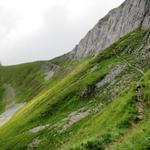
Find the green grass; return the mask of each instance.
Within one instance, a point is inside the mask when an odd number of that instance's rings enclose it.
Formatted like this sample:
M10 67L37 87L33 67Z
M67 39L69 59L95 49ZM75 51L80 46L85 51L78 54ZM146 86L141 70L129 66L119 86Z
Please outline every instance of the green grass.
M10 86L14 89L15 93L15 97L13 97L14 101L17 103L27 102L33 99L36 96L41 94L38 94L42 91L45 91L53 86L65 77L65 75L69 73L71 69L73 69L77 64L78 63L69 59L64 56L62 56L49 61L42 61L29 63L11 66L1 66L0 69L0 112L4 111L5 107L10 104L5 98L7 94L7 90L4 85L8 85ZM43 66L47 64L53 64L57 65L61 69L58 69L54 76L49 81L45 81L44 78Z
M113 145L111 149L115 150L119 150L121 149L126 150L124 149L135 150L149 150L150 148L150 72L149 70L141 80L143 87L144 85L143 92L143 96L145 101L144 106L145 104L145 114L146 118L141 123L131 130L131 132L127 133L126 136L124 136L120 143L117 143Z
M109 140L110 143L113 139L118 138L130 127L130 123L136 116L137 112L136 107L135 96L135 92L131 90L130 93L128 88L124 93L120 95L120 97L112 103L110 104L106 107L100 112L88 120L88 122L84 125L81 128L75 137L73 141L73 145L74 143L78 143L74 145L77 145L81 142L79 141L83 141L84 144L81 143L81 149L87 149L89 143L93 143L93 145L98 142L98 143L101 142L100 140L104 140L104 137L102 136L107 135L111 136L106 138L106 143L109 144L107 140ZM104 143L101 144L104 144L106 146L105 144L105 141L103 141ZM128 94L125 93L129 92L128 93ZM72 148L72 143L71 146ZM84 142L83 140L84 138Z
M44 81L41 69L42 62L38 62L14 66L2 67L0 74L2 77L2 84L6 83L12 85L17 91L17 102L27 101L26 105L19 111L18 111L10 121L0 128L0 149L3 150L15 150L25 150L34 139L40 139L41 142L36 149L39 150L55 150L60 149L65 150L69 149L90 150L102 150L106 148L111 149L120 149L139 150L141 149L148 150L149 146L149 142L144 140L149 138L149 123L150 93L150 73L147 68L149 68L149 64L142 66L149 60L148 56L141 64L142 57L137 50L145 40L145 36L150 30L138 30L129 34L95 56L84 59L79 62L68 60L65 56L54 59L51 62L57 65L60 65L60 69L54 78L53 78L47 82ZM88 116L74 124L64 132L60 133L57 131L60 129L46 129L37 133L30 133L29 130L38 126L48 124L51 126L59 123L72 112L77 111L81 108L89 109L97 107L100 104L102 104L101 110L96 113L92 113ZM141 82L143 90L145 118L144 120L136 122L133 128L132 123L136 121L138 114L136 104L136 84L139 80ZM115 66L121 64L126 64L126 68L119 74L115 78L112 82L106 84L100 88L96 88L96 84L104 79L111 71ZM134 68L136 66L144 72L144 75ZM0 87L0 94L2 99L3 88ZM90 70L97 65L96 70L92 71ZM130 64L129 66L126 61Z

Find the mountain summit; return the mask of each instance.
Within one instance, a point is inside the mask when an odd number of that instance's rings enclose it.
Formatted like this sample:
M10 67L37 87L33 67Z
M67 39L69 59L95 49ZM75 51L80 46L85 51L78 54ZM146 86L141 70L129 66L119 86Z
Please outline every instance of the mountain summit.
M94 28L87 33L87 34L79 43L69 54L69 57L76 59L80 59L96 53L109 46L116 41L121 37L134 30L138 28L143 28L145 29L150 27L150 0L126 0L126 1L117 8L116 8L112 10L94 26Z

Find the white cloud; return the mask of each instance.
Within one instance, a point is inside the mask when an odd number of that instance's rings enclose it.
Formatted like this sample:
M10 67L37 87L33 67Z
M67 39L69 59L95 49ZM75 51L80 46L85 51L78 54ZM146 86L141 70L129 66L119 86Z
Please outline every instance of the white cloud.
M56 56L60 55L66 52L71 50L86 33L89 29L93 27L96 22L102 17L111 9L119 5L124 0L117 0L113 1L107 0L103 1L97 0L12 0L1 0L0 3L0 60L5 64L12 64L25 62L40 59L49 59Z

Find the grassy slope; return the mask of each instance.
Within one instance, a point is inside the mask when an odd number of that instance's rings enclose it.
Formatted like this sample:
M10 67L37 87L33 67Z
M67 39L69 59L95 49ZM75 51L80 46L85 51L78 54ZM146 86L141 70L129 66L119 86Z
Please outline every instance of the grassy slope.
M42 71L41 73L40 68L41 62L33 62L35 63L31 63L19 65L14 66L2 67L0 71L1 77L1 82L5 83L6 84L11 84L16 90L17 88L18 94L17 92L19 101L23 101L27 96L28 99L29 93L35 93L32 91L38 90L42 85L41 83L43 82L42 75Z
M149 31L138 30L129 34L105 50L94 58L89 58L80 62L78 66L62 80L54 80L45 86L49 87L42 91L36 96L6 124L0 128L0 149L5 150L5 149L22 150L27 149L28 145L35 139L40 138L41 142L36 149L40 150L47 149L53 150L58 149L70 149L70 148L86 150L87 149L91 149L95 150L107 148L112 149L144 149L148 149L150 145L145 139L149 140L149 130L148 128L150 124L149 115L149 105L150 89L149 85L150 81L150 72L147 72L144 76L139 70L145 72L149 69L148 59L142 60L138 53L133 53L145 42L145 38ZM100 104L104 104L102 110L97 113L93 113L75 124L65 131L61 133L57 132L59 129L51 129L49 128L37 133L30 133L29 129L43 124L48 124L51 126L60 122L60 120L65 118L70 113L84 107L84 108L88 109L92 107L95 107ZM136 104L136 82L142 77L141 83L144 85L144 94L145 100L144 102L146 119L137 121L133 127L132 123L137 119L138 115ZM92 88L96 86L96 83L104 79L107 74L117 65L122 63L127 65L126 69L116 77L113 84L107 84L99 89ZM90 89L86 96L83 96L83 92L86 88ZM132 84L126 82L125 77L131 78ZM96 70L90 71L94 66L98 66ZM118 83L122 83L125 85L122 89ZM110 95L116 91L116 96ZM34 76L40 77L41 75L34 74ZM20 74L16 79L20 79ZM16 69L19 73L21 70ZM142 132L142 136L138 135ZM59 60L55 60L56 63ZM137 130L139 129L145 129L143 130ZM33 70L31 72L33 75ZM12 76L12 81L14 77Z
M12 66L5 66L0 67L0 112L4 111L5 106L9 104L13 101L15 101L17 103L23 102L27 102L31 100L33 98L41 92L39 91L45 90L53 86L54 85L65 76L66 73L70 72L70 69L77 64L75 62L71 61L64 56L62 56L49 61L42 61L24 64ZM44 72L42 69L44 65L48 65L46 64L54 64L60 67L61 69L58 70L55 74L53 78L48 81L45 81L44 78ZM13 88L15 93L14 92L15 97L11 98L5 96L8 92L5 86L6 85L8 85Z
M141 83L143 87L143 93L144 101L145 113L146 119L141 122L127 134L122 138L120 143L114 144L111 149L117 150L122 149L138 149L136 150L146 149L146 150L150 149L150 71L148 71L141 80Z
M92 149L97 150L106 148L106 147L111 150L144 150L148 150L150 147L150 138L149 140L150 132L149 128L150 126L150 98L149 100L150 94L149 86L150 80L150 73L149 70L143 78L142 76L142 80L141 83L144 87L143 92L143 97L145 97L145 111L146 119L141 121L137 122L136 121L138 114L136 106L136 84L134 83L121 94L115 101L110 104L97 114L88 120L81 128L74 138L69 143L64 149L68 149L68 147L72 147L73 144L75 148L76 149L80 150ZM132 124L133 122L134 120L134 124Z

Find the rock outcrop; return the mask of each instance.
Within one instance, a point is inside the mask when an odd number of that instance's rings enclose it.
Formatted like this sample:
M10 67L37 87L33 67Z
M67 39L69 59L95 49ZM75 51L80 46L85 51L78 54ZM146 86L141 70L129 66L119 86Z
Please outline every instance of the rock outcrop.
M119 7L112 10L103 18L97 23L93 29L88 32L88 33L79 43L68 55L69 57L75 59L79 59L84 58L90 55L92 55L96 53L109 46L116 41L121 37L134 30L138 28L143 28L145 29L150 27L150 0L126 0L123 4L119 6Z

